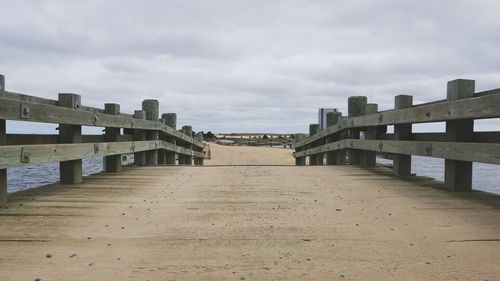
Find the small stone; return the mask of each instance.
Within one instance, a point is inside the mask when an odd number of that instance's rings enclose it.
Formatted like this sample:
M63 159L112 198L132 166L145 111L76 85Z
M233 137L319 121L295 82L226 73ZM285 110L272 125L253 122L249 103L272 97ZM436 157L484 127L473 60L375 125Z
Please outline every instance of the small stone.
M125 215L125 213L122 213L122 215Z
M342 211L342 209L336 209L336 211Z
M89 263L88 266L93 266L95 264L93 263Z
M428 262L426 262L424 263L430 265L432 263Z
M49 253L49 254L46 255L47 258L52 258L53 256L53 255Z
M70 254L70 258L76 257L78 255L75 253L71 255Z
M107 246L111 246L113 244L109 243L108 242Z
M42 281L42 279L40 278L36 278L35 281Z

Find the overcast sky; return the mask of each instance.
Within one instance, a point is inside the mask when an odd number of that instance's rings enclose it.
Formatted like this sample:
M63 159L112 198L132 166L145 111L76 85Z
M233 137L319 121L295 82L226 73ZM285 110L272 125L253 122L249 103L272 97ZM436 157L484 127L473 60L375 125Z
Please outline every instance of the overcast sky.
M203 0L113 1L44 1L2 0L0 7L0 73L6 76L7 90L56 99L58 92L81 93L83 105L102 107L105 102L119 102L124 113L140 108L142 99L153 98L160 100L160 112L177 112L179 125L192 124L195 131L234 132L306 132L309 123L317 122L317 107L337 107L346 113L348 96L365 95L381 109L391 109L396 94L412 94L416 103L446 98L446 81L458 78L475 79L477 91L500 87L500 0L372 1L278 1Z

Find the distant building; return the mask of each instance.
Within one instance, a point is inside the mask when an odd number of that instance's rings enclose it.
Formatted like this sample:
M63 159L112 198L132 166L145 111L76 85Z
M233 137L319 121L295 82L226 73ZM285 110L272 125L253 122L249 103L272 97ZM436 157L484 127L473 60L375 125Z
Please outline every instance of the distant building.
M332 112L338 112L338 109L334 108L319 108L318 111L318 122L320 129L325 129L326 127L326 117L327 113Z

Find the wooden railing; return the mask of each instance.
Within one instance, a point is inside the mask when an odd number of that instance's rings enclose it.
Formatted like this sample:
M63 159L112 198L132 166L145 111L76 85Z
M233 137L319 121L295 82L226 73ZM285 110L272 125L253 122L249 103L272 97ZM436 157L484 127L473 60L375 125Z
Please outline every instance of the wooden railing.
M121 168L121 154L134 154L134 160L136 165L193 165L203 165L203 135L199 134L193 135L191 126L183 126L181 131L176 130L176 113L162 114L159 120L159 104L157 100L143 100L142 109L130 114L120 113L120 104L106 103L103 109L82 106L80 95L69 93L59 94L57 101L6 91L4 75L0 75L0 206L7 202L7 169L19 166L45 163L60 162L60 181L64 184L76 184L82 182L82 159L97 156L104 156L104 172L119 172ZM38 135L6 134L6 120L24 121L58 124L59 135ZM82 126L105 127L105 135L82 135Z
M500 164L500 132L474 132L474 120L496 118L500 117L500 88L475 94L475 80L456 80L448 82L447 99L419 105L412 105L413 96L401 95L395 97L395 109L379 112L377 104L368 104L366 97L358 96L348 98L348 117L343 117L340 112L327 113L327 128L320 131L317 124L310 124L309 138L302 134L296 134L296 165L306 165L307 156L309 165L325 165L325 154L327 166L348 163L371 167L375 166L377 153L390 154L393 161L393 168L396 176L411 176L411 155L445 158L445 184L449 189L457 191L470 191L472 187L472 162ZM446 122L446 133L412 133L412 123ZM394 125L394 134L387 134L387 125Z

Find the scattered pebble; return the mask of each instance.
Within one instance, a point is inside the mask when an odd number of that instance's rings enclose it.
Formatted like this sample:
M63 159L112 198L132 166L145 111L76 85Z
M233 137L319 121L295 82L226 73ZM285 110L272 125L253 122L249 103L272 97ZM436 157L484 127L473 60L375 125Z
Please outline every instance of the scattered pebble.
M88 266L93 266L95 264L93 263L89 263Z
M46 255L47 258L52 258L53 256L53 255L49 253L49 254Z
M42 279L40 278L36 278L35 281L42 281Z
M71 253L70 258L76 257L78 255L75 253L73 254L72 255Z
M342 209L336 209L336 211L342 211Z

